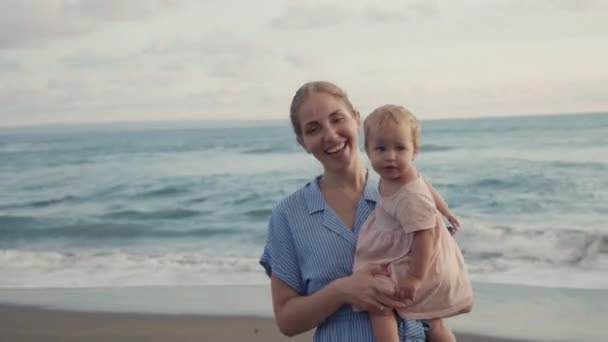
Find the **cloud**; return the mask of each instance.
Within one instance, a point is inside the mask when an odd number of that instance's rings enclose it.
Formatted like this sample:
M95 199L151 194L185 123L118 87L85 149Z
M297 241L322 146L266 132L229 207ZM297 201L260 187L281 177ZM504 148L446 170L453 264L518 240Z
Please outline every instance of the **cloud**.
M82 50L75 54L67 55L60 59L65 66L72 68L89 68L94 69L123 67L134 63L137 61L136 57L127 55L125 56L112 56L99 54L88 50Z
M535 11L556 11L579 12L587 12L599 10L608 10L608 3L604 0L533 0L535 1L527 0L512 0L508 2L508 7L515 9Z
M431 2L416 2L409 5L408 6L408 10L413 14L415 14L419 16L433 16L438 15L440 11L439 7L435 4Z
M59 73L47 73L21 80L15 74L4 87L0 83L0 113L6 113L3 120L19 124L54 121L58 122L111 121L164 118L183 119L203 118L207 115L218 117L243 117L252 115L247 108L263 108L271 113L284 113L284 85L280 79L285 75L299 75L286 55L262 42L246 38L228 30L214 30L196 39L170 39L168 43L158 42L144 49L148 56L137 55L129 59L88 50L82 50L74 54L67 55L58 61L70 69ZM274 110L273 103L282 100L281 104ZM308 63L304 58L299 63Z
M473 116L512 115L550 113L574 113L600 111L606 111L605 89L608 84L606 80L593 80L589 81L571 81L555 82L548 88L544 82L531 82L518 84L470 85L460 88L449 87L437 89L435 93L431 93L421 98L413 98L420 107L431 113L442 113L457 116ZM436 98L442 98L442 103L437 103ZM447 107L449 112L445 113Z
M229 30L221 30L217 29L207 33L200 38L195 44L196 49L207 56L218 57L216 56L237 55L241 56L248 55L256 55L262 53L266 50L262 43L246 39Z
M29 114L23 109L35 107L40 99L48 96L43 86L30 84L17 75L15 74L9 74L7 75L3 75L3 82L0 82L0 113L18 118L23 118Z
M196 39L184 39L180 37L175 37L171 40L156 40L142 50L143 54L162 55L166 55L190 53L196 53L198 57L212 57L226 55L236 55L249 54L259 52L259 43L243 38L232 31L224 29L216 29L208 32Z
M104 23L123 20L130 20L145 17L161 9L168 9L177 7L180 2L173 0L103 0L2 0L0 4L0 48L27 47L40 46L52 40L85 34L96 30Z
M259 114L250 108L263 108L268 111L272 106L263 102L277 97L272 89L266 89L262 83L219 81L210 86L175 88L180 86L180 79L163 74L135 72L127 75L119 75L115 78L97 80L85 77L81 74L49 79L46 85L32 82L12 82L8 85L0 84L0 113L4 113L3 124L22 124L56 122L100 122L129 120L180 119L202 119L210 115L216 118L243 118ZM285 96L279 96L283 101ZM200 77L197 73L194 78Z
M65 4L65 12L88 17L109 20L126 20L143 16L149 15L155 11L161 9L178 7L180 2L175 0L131 0L127 1L121 0L82 0L75 2L71 1Z
M34 122L65 121L95 121L122 120L124 114L137 115L144 113L151 113L155 114L162 110L166 115L171 109L167 104L172 104L174 109L180 106L179 102L173 100L176 94L167 91L177 80L170 75L148 72L142 70L101 77L97 74L92 78L84 69L82 72L64 73L60 75L48 77L45 83L31 80L23 80L15 75L5 83L0 83L0 113L5 113L9 122L23 123Z
M23 70L23 66L22 65L19 61L12 59L4 58L0 57L0 72L18 72Z
M433 16L439 14L439 9L434 3L422 2L409 2L404 4L400 2L396 5L391 6L386 4L372 3L364 7L321 4L313 5L309 4L293 5L288 7L277 17L271 20L270 27L274 29L291 30L306 30L330 28L361 20L365 22L372 23L404 22L411 18Z
M438 7L432 3L413 2L405 6L401 4L395 8L388 8L383 5L374 4L367 7L362 11L362 16L364 20L370 23L379 23L402 22L419 17L429 17L437 15L440 12Z
M337 26L349 21L355 13L351 10L347 8L329 4L313 5L293 5L289 6L277 17L270 21L270 28L289 30L296 30L317 29Z
M370 0L355 2L339 0L316 6L312 0L291 1L271 10L248 2L197 3L179 13L167 11L165 18L157 17L160 9L181 6L180 2L132 0L118 1L0 0L0 47L41 45L65 37L78 37L77 41L55 44L45 49L0 50L0 125L29 122L94 121L132 119L229 118L274 117L285 114L294 90L304 82L313 79L329 79L345 87L364 113L384 101L401 101L424 115L437 116L545 111L558 110L595 109L605 105L606 74L601 66L608 51L604 46L607 27L601 10L582 14L566 3L554 8L554 2L539 0L542 5L507 0L491 3L473 1L457 4L417 0L396 0L372 4ZM123 23L133 34L128 41L114 36ZM247 13L247 21L239 16L226 17L237 7ZM599 2L583 1L582 7L599 6ZM567 90L563 84L576 84Z
M303 51L296 52L293 51L289 52L283 52L282 57L286 62L286 63L295 69L307 72L308 71L318 70L322 69L321 63L321 59L317 56L310 55Z
M187 40L176 37L169 41L163 40L156 41L143 49L143 53L148 56L161 56L173 62L164 64L164 69L175 69L179 62L192 66L202 67L206 70L208 76L220 78L246 78L262 72L261 66L272 68L282 64L292 63L287 56L283 56L278 49L263 42L253 39L248 39L229 30L223 29L216 29L206 33L197 39Z
M247 40L227 31L215 31L204 36L197 44L197 51L203 54L204 64L210 75L216 77L231 78L251 76L251 71L256 69L256 65L266 60L270 60L276 57L274 49L261 42Z
M402 10L401 11L386 9L381 8L377 6L370 6L363 11L363 16L366 21L372 23L377 23L400 22L404 22L409 18L406 12Z

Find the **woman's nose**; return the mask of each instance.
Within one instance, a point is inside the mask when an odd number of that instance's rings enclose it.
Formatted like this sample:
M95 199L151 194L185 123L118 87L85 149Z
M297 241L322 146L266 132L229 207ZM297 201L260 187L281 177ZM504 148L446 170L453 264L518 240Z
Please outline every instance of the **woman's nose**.
M328 142L332 142L336 140L338 136L337 131L333 128L329 127L325 132L324 136L324 140Z

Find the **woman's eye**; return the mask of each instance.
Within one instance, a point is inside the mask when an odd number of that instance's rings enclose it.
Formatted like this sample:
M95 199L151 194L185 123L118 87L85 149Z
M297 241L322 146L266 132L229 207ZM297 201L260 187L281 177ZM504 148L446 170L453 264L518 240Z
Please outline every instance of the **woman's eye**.
M306 133L307 134L314 134L320 130L316 127L311 127L313 128L309 128L305 131Z

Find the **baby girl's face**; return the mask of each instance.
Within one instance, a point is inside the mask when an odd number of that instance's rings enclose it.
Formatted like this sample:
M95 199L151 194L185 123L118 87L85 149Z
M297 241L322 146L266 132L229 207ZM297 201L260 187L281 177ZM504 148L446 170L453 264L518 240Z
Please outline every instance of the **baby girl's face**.
M400 124L387 124L382 127L375 128L370 131L370 135L366 138L367 143L366 150L374 169L383 179L393 181L398 181L402 180L406 182L411 180L409 176L413 175L415 177L416 174L413 161L416 154L410 129L406 125Z

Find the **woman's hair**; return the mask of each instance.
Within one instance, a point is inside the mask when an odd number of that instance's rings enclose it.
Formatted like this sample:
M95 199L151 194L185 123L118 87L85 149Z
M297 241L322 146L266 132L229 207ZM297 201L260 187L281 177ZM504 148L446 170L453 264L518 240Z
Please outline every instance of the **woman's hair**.
M357 113L348 97L345 91L333 83L325 81L312 81L304 84L297 90L292 100L290 108L290 118L294 131L297 136L302 136L302 130L299 121L299 111L304 102L314 93L324 93L332 96L337 99L341 100L346 106L353 116Z
M364 125L365 144L367 147L367 142L372 133L388 125L404 125L409 130L415 151L420 149L420 135L421 130L419 122L413 114L403 106L388 104L377 108L365 118Z

